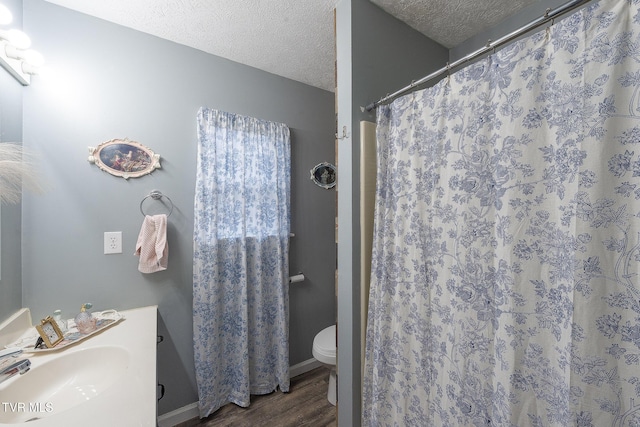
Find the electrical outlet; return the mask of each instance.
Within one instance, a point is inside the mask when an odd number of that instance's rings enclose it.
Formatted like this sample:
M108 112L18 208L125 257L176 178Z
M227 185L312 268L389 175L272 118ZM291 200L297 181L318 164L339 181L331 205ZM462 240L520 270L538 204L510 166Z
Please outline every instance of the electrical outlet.
M119 232L104 232L104 254L115 254L122 253L122 232L118 231Z

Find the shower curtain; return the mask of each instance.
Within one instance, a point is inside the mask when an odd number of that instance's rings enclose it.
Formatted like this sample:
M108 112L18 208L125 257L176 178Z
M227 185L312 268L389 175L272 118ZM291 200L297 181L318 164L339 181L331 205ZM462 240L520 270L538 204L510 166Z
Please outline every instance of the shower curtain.
M203 108L198 113L198 149L194 223L193 304L194 354L200 417L206 417L225 404L231 402L243 407L249 406L251 394L267 394L279 387L284 393L289 390L288 319L288 263L290 220L290 132L286 125Z
M639 0L602 0L456 73L432 87L403 97L378 110L378 185L363 398L363 426L573 426L640 426L640 27Z

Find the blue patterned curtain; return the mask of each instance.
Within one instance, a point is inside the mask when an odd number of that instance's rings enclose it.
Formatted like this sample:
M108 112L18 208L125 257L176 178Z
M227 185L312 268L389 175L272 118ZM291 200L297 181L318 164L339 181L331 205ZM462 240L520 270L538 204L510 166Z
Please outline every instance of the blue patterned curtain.
M208 109L200 109L198 116L198 152L194 222L194 279L193 303L194 353L200 416L205 417L230 402L246 408L250 402L250 394L267 394L279 387L284 393L289 390L288 325L288 263L290 220L290 136L288 126Z
M550 27L452 75L435 86L406 96L378 110L378 181L374 246L363 396L363 419L366 426L525 426L640 427L640 27L639 0L601 0Z

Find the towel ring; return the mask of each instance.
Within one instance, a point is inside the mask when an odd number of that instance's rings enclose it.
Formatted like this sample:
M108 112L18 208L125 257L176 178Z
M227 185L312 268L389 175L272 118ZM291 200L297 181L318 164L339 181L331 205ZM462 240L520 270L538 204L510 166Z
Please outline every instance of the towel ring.
M143 198L140 204L140 210L144 217L146 215L143 209L143 205L144 201L150 197L154 200L161 200L162 198L166 198L170 205L170 208L167 217L169 217L173 211L174 205L171 199L167 196L163 194L158 190L152 190L148 195Z

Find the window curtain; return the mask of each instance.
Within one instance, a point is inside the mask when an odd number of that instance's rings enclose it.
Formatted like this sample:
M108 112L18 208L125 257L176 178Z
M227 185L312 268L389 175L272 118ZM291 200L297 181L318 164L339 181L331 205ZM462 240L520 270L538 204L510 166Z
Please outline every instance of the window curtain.
M198 112L198 149L194 220L193 305L194 352L200 416L205 417L230 402L246 408L250 403L250 394L267 394L279 388L286 393L289 389L288 328L288 263L290 220L290 132L285 125L204 108Z
M371 292L369 304L363 398L363 426L390 426L627 427L640 425L640 19L638 0L602 0L578 11L547 29L517 42L437 83L434 87L408 95L377 111L378 169Z

